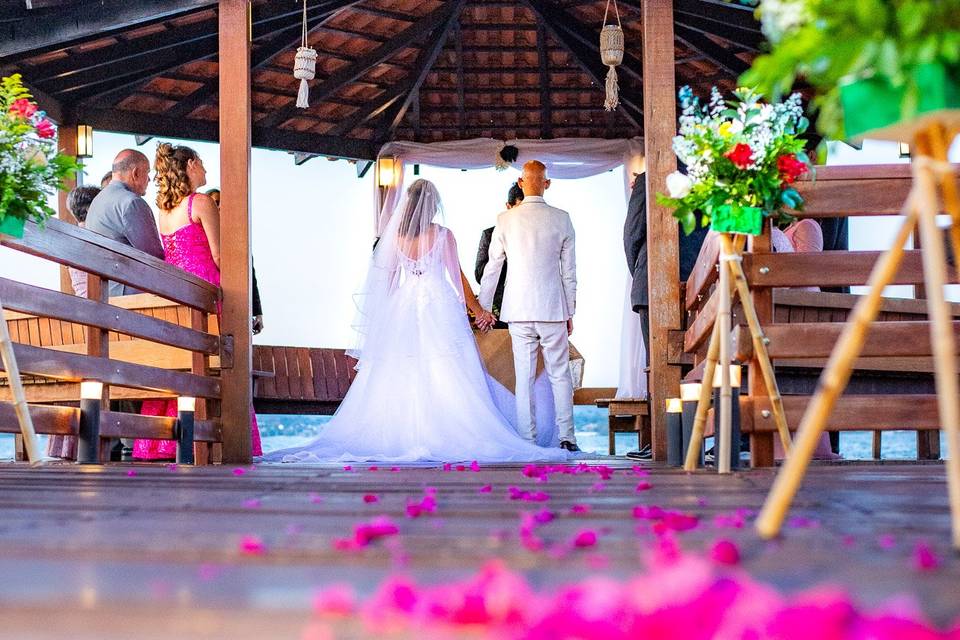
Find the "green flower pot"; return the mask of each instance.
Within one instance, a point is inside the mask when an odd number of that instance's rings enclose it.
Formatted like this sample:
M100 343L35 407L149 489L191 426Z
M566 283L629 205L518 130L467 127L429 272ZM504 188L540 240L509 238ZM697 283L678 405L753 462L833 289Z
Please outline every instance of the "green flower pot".
M762 231L763 211L757 207L744 206L737 204L727 204L714 208L711 214L711 229L723 233L734 233L750 235L760 235Z
M916 132L936 121L945 123L960 122L960 82L941 64L931 63L917 66L911 74L910 82L902 86L893 86L886 77L877 77L855 81L840 87L840 99L843 110L845 132L848 139L858 141L867 138L909 142L915 137Z
M18 238L23 238L24 232L25 220L11 216L4 216L0 221L0 233Z

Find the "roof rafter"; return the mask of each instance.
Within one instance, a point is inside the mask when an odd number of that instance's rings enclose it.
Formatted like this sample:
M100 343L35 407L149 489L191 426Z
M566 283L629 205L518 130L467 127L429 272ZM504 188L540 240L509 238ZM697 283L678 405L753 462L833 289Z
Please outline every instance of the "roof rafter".
M586 48L579 42L571 39L564 23L568 22L565 14L548 5L542 0L522 0L526 5L536 14L546 29L554 39L563 46L575 61L599 87L603 87L605 83L605 72L598 56L594 56L592 51ZM642 120L642 111L632 99L627 99L621 94L619 109L632 124L639 128ZM637 95L636 99L642 102L642 95Z
M334 72L311 91L311 99L318 103L345 85L357 79L373 67L406 48L436 27L445 16L448 10L447 6L441 6L367 54L360 57L355 63L346 65ZM289 103L261 121L264 127L274 127L280 125L294 115L297 111L294 99Z
M737 57L733 52L718 44L702 33L690 29L679 23L675 23L674 27L675 33L675 38L688 47L703 54L710 60L727 72L737 77L749 68L750 64Z

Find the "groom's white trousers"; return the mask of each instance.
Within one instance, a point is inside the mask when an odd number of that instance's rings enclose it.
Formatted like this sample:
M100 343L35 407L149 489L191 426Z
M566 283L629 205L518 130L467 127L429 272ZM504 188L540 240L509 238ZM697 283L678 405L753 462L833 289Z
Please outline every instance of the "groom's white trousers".
M553 393L556 417L560 440L576 443L573 419L573 387L569 364L569 346L566 322L508 322L515 362L517 418L519 435L531 441L536 442L536 420L533 389L536 376L538 350L542 348L545 367Z

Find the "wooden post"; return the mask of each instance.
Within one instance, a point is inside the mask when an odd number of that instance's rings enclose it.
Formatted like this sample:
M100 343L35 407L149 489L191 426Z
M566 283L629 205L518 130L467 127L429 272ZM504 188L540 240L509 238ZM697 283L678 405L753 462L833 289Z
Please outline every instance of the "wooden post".
M202 376L209 376L209 355L195 351L192 355L191 373ZM209 465L211 461L211 444L206 442L194 442L194 465ZM208 317L206 312L191 308L191 319L190 324L191 328L197 331L207 332L209 328ZM204 398L197 398L194 415L196 420L205 420L208 416L207 408L208 404Z
M775 463L774 457L773 434L752 432L750 436L751 467L772 467ZM751 288L751 299L761 327L774 321L774 308L772 288ZM748 369L748 395L752 397L770 395L755 349L755 353ZM764 232L761 236L751 236L749 243L749 252L754 253L768 253L772 251L772 222L765 219L763 228Z
M676 97L674 52L673 3L659 0L644 0L642 7L643 20L644 138L646 166L648 257L650 343L647 347L650 371L648 380L653 459L665 462L667 455L666 420L665 410L666 398L678 396L681 373L679 367L669 365L668 346L668 331L680 328L679 269L678 225L669 208L656 203L655 194L664 189L667 175L678 169L672 147L672 139L676 133Z
M734 445L739 456L739 442L731 443L732 429L732 401L730 367L731 356L730 349L732 296L730 289L730 271L729 266L731 242L727 234L721 234L720 265L718 285L720 298L717 319L718 329L716 335L719 341L718 353L721 385L719 396L719 406L715 407L714 448L717 473L726 474L731 473L731 452ZM711 385L713 381L704 379L703 384Z
M84 329L86 341L86 355L109 359L109 331L88 325ZM87 295L88 299L103 303L107 303L109 299L108 292L108 281L96 274L88 274L87 285ZM101 400L101 411L106 411L109 407L109 385L103 384ZM101 447L101 443L97 443L101 462L110 462L110 447Z
M70 156L75 156L77 152L77 125L67 122L58 125L58 146L61 151ZM57 198L58 202L58 219L71 224L76 224L76 220L67 207L67 199L68 191L76 187L77 183L76 178L68 178L64 180L67 190L58 192ZM67 266L60 265L60 292L74 294Z
M249 0L219 0L219 82L221 195L221 266L223 298L221 335L232 341L232 358L227 359L232 365L221 371L222 393L223 463L246 463L251 461L250 409L252 401L252 331L249 198L251 133L250 39Z

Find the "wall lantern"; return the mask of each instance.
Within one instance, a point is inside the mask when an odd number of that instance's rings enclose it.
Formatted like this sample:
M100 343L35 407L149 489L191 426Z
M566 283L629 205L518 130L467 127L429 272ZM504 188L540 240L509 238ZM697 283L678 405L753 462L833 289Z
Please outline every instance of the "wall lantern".
M377 160L377 184L381 187L388 187L393 186L396 180L396 160L392 157L382 157Z
M77 126L77 158L89 158L93 156L93 130L92 126L82 124Z

